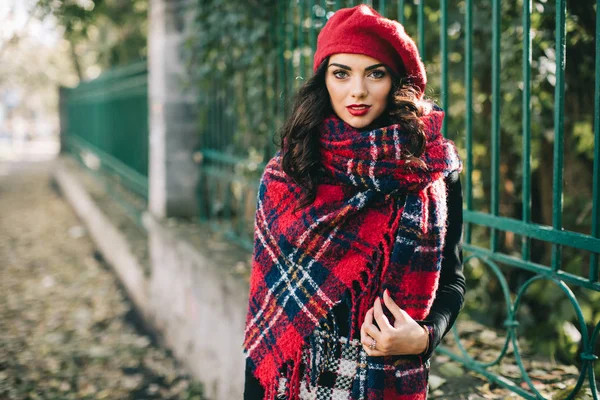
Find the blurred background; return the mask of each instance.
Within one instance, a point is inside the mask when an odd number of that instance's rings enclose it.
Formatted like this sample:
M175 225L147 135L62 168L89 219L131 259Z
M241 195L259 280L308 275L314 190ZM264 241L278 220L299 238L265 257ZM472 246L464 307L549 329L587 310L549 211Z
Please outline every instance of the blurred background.
M1 36L0 55L2 59L0 121L0 142L2 146L2 156L6 158L35 153L56 154L59 128L58 105L58 87L76 87L80 82L96 78L105 70L113 66L122 65L145 58L147 54L147 17L148 1L63 1L5 0L0 4Z
M13 334L0 337L0 398L195 398L239 398L243 380L241 342L246 303L257 184L266 163L277 149L277 131L287 114L295 92L312 73L312 57L320 29L337 9L360 3L340 0L2 0L0 7L0 260L0 327ZM363 1L387 17L399 20L416 41L429 74L427 95L446 110L444 135L458 144L463 161L465 269L469 287L463 314L434 359L430 394L432 398L599 398L597 384L600 325L600 289L598 265L600 250L600 0L396 0ZM100 306L107 293L94 291L98 276L101 270L115 287L111 313ZM110 378L100 373L116 350L133 355L136 362L114 361L120 375ZM149 338L147 343L108 334L111 324L131 326L131 335ZM49 325L47 306L64 294L60 317ZM39 370L31 366L54 351L56 360ZM91 274L86 283L72 280L84 269ZM211 344L216 334L226 350L215 351ZM24 361L12 356L25 348L31 354ZM48 348L48 338L59 331L63 336ZM14 371L28 371L27 379L16 380ZM153 356L170 366L162 373ZM40 312L27 315L32 300ZM89 354L90 342L102 349Z

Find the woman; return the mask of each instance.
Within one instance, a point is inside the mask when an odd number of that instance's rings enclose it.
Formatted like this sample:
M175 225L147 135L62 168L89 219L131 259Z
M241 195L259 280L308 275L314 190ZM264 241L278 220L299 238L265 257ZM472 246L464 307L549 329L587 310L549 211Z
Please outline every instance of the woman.
M335 12L319 35L314 61L315 74L300 90L290 116L282 128L281 150L267 165L260 184L255 223L255 245L244 347L247 357L245 399L427 399L429 356L452 325L462 305L465 287L461 264L462 196L458 174L462 167L453 143L443 138L440 132L444 112L423 99L426 83L425 71L415 44L399 23L384 18L372 9L363 5Z

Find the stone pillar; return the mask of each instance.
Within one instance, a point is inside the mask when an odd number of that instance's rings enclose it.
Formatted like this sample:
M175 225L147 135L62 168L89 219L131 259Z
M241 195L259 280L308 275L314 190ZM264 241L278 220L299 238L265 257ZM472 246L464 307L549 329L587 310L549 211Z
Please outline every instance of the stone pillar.
M185 2L181 0L150 0L148 37L149 99L150 162L149 169L149 209L154 216L161 219L167 217L191 217L197 214L196 199L197 167L194 163L192 156L199 137L196 113L195 94L183 90L181 80L185 73L181 55L181 45L185 36L182 8Z

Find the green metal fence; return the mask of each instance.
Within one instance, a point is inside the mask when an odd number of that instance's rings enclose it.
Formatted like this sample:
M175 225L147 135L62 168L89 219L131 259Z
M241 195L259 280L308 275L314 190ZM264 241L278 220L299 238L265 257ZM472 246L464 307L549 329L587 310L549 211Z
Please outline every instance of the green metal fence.
M600 331L599 302L580 303L600 291L598 264L600 251L600 12L600 0L569 2L561 0L509 2L464 0L416 1L407 0L389 1L365 1L388 17L398 19L416 39L428 70L429 84L428 92L448 113L442 132L464 149L465 245L467 269L485 268L488 275L496 278L502 298L494 304L504 312L505 343L495 360L481 361L461 344L460 333L455 330L458 352L442 346L439 350L492 381L528 399L544 398L528 375L519 345L519 317L524 299L536 284L565 295L581 338L577 358L580 374L577 384L566 398L572 399L585 383L590 387L594 399L600 399L594 371ZM201 139L201 179L198 192L201 218L248 249L252 249L252 224L257 183L265 162L274 154L273 134L282 123L293 94L305 77L311 76L312 58L319 30L336 9L357 4L352 1L277 1L270 18L263 67L240 69L231 77L215 72L209 89L202 93L208 101ZM501 376L493 368L508 358L509 349L522 374L520 382ZM587 43L573 26L591 17L593 22ZM574 78L587 74L589 79L583 85ZM592 52L581 51L584 42L592 45ZM566 64L585 56L579 65ZM582 147L581 137L587 137L587 147ZM567 93L573 100L565 102Z
M114 68L102 74L96 79L81 83L78 87L64 91L67 113L67 121L64 141L68 151L79 157L89 166L116 177L129 189L144 199L148 197L148 77L146 61L122 67Z

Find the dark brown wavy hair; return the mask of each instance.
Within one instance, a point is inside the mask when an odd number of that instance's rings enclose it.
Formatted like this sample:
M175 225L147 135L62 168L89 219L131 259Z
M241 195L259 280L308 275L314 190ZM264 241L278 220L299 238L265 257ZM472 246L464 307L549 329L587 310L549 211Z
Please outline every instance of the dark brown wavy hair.
M295 98L290 115L284 123L280 131L281 143L282 168L284 172L303 188L304 192L296 209L305 207L313 203L316 197L316 178L321 167L320 158L319 129L324 119L334 113L331 105L328 91L325 82L325 77L329 59L327 57L320 65L313 76L300 88ZM403 134L408 135L409 141L406 152L402 156L409 164L425 167L423 161L419 159L425 149L426 141L423 122L419 118L431 110L431 102L418 99L418 91L390 69L386 68L392 79L392 89L389 94L386 111L365 130L372 129L393 124L401 124L403 128Z

